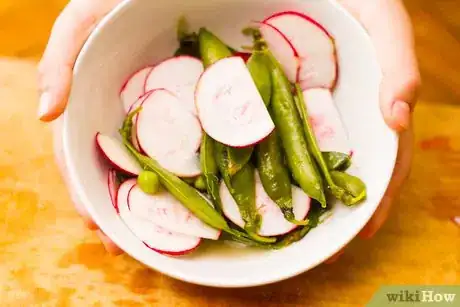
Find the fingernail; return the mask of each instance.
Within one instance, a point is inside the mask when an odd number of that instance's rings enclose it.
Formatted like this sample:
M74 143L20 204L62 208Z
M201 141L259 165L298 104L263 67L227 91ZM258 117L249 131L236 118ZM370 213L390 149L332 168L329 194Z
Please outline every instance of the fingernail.
M47 92L43 92L41 95L39 102L38 113L38 117L41 121L44 117L46 117L50 111L51 105L52 104L51 95Z
M392 108L392 116L397 122L400 127L404 130L408 129L410 125L411 114L410 113L410 107L408 103L400 100L396 100Z

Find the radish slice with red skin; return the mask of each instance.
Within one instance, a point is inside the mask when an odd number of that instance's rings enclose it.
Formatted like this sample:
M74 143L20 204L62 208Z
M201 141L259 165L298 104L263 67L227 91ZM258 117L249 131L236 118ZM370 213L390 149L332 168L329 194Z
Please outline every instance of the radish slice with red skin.
M128 207L133 214L139 217L147 220L170 231L187 235L216 240L219 238L221 232L211 227L204 223L195 216L167 191L163 190L154 195L149 195L143 192L138 185L134 185L129 193L128 200Z
M97 132L96 137L96 143L98 147L103 154L107 159L110 162L119 170L128 174L133 175L137 175L143 170L137 161L128 151L125 146L121 142L114 138Z
M263 23L271 25L280 31L289 41L295 50L300 60L300 69L296 81L300 83L303 89L322 87L327 88L332 88L336 82L337 72L337 66L334 42L331 36L322 25L309 16L296 12L280 12L266 19Z
M297 225L291 223L286 220L282 212L275 202L271 199L265 191L261 182L257 171L255 172L256 180L256 206L259 213L261 215L262 221L258 234L262 236L274 236L283 235L295 229ZM224 213L227 218L240 227L244 227L244 222L241 216L237 205L224 182L222 181L220 188L220 194ZM293 185L292 186L293 209L296 220L303 220L307 215L310 208L310 198L299 188Z
M198 83L196 91L196 101L198 113L203 128L209 136L222 143L232 147L246 147L258 143L271 133L274 128L274 124L269 114L243 59L234 56L225 58L216 62L205 70Z
M152 69L147 77L145 90L147 91L160 88L163 88L168 90L178 97L184 108L196 115L196 111L194 95L196 85L204 69L202 62L197 58L189 56L177 56L163 61Z
M131 141L134 147L138 152L143 153L144 153L141 148L139 142L137 135L137 122L138 114L134 115L132 120L131 137ZM150 94L156 90L160 90L159 89L155 89L147 92L136 101L130 108L128 112L128 114L134 111L141 106L143 102L147 99Z
M199 120L191 113L185 109L179 99L169 91L163 89L154 91L143 103L137 119L137 137L143 151L149 156L158 161L164 168L181 177L194 177L201 174L199 157L197 151L200 146L202 137L202 131Z
M201 241L201 238L179 234L169 231L146 220L136 216L128 209L128 198L129 192L136 183L136 179L131 179L124 182L119 188L117 197L120 217L133 234L137 237L150 249L165 255L174 256L184 255L190 253L198 247Z
M120 96L122 100L125 112L127 112L131 107L139 98L145 94L145 85L146 79L153 67L149 66L139 70L132 75L126 82L123 86L120 92Z
M112 169L111 168L108 172L108 188L111 201L113 206L118 213L117 197L118 191L119 186L118 186L116 170Z
M305 104L311 125L315 135L320 151L325 152L329 151L350 154L352 153L347 131L344 126L340 115L337 109L330 90L322 88L304 90L303 92Z
M278 61L290 82L295 83L297 79L298 74L300 67L300 63L299 58L293 46L281 32L270 24L260 23L259 25L259 29L266 42L268 47L273 55Z

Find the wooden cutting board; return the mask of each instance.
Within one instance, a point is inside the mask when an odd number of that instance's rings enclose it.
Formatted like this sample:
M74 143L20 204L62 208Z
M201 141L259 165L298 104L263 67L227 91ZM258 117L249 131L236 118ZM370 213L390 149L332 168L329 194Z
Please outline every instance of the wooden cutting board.
M116 257L108 256L94 234L87 230L73 208L54 162L50 127L36 120L36 63L9 59L0 59L0 301L2 306L240 306L363 306L382 284L460 284L460 228L449 219L456 214L460 216L460 120L460 107L421 102L417 109L415 123L417 139L415 145L416 153L411 176L387 223L371 241L354 240L339 261L331 265L322 265L300 276L272 285L248 289L232 290L208 288L184 283L167 277L148 269L126 255Z

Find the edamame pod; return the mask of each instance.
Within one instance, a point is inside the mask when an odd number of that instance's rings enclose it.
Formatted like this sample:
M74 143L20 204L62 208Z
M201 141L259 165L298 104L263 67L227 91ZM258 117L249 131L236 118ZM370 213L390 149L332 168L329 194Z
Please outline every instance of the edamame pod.
M340 200L347 205L351 205L355 204L364 198L366 193L364 183L360 187L365 189L358 195L353 195L356 191L348 190L349 188L357 186L355 181L359 180L356 176L354 182L355 183L348 185L344 180L349 177L344 176L340 176L340 184L336 184L321 153L308 118L308 114L304 100L302 91L299 84L295 84L296 92L295 102L302 121L305 137L312 154L318 164L327 183L328 188L333 196Z
M277 61L270 55L272 63L271 74L273 87L272 100L271 104L273 119L286 154L286 158L290 170L295 180L306 194L320 202L323 207L327 206L323 187L322 179L313 160L310 156L302 127L302 123L296 108L291 90L291 85Z
M306 225L309 220L301 221L296 220L293 210L291 181L290 183L290 176L283 162L282 152L277 135L276 130L263 141L257 145L256 153L257 161L257 166L262 185L267 194L278 206L281 210L286 220L294 224L301 225Z

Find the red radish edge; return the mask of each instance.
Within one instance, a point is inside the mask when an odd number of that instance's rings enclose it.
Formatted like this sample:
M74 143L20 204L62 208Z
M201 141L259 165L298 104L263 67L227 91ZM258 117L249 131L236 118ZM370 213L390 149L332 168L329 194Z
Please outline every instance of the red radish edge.
M299 55L296 49L291 42L285 35L285 34L280 31L279 29L272 25L264 21L264 22L261 23L263 24L270 27L271 28L282 36L284 40L288 43L292 50L294 54L298 59L299 57Z
M279 12L272 15L263 20L262 23L267 24L269 20L280 16L287 15L294 15L306 20L311 23L317 27L327 35L331 40L334 47L334 61L336 62L335 69L335 77L333 81L330 85L330 90L336 87L340 70L339 66L337 62L338 57L337 56L337 49L335 46L335 40L334 38L325 27L313 18L303 13L295 11L282 11L284 12ZM293 49L298 57L297 51L290 42L284 34L275 27L271 26L276 30L287 40ZM299 65L298 70L297 77L297 81L300 77L300 73L301 65ZM302 85L302 89L305 89Z
M96 146L106 160L107 161L117 170L126 174L134 176L136 176L139 174L134 173L124 169L113 161L106 153L100 145L98 140L98 136L103 134L99 133L101 132L97 132L95 138L95 142L97 146Z
M142 99L142 101L140 102L138 107L142 106L143 102L154 92L158 90L164 90L162 89L155 89L148 91L144 93L141 97L139 97L138 101L137 101L131 105L130 110L129 108L128 114L132 112L136 103L140 100Z
M140 241L148 248L160 254L161 254L169 256L184 256L188 254L197 249L200 245L202 240L201 238L197 238L198 240L197 244L194 247L187 250L183 250L175 252L171 251L165 251L154 248L146 243L146 242L139 237L130 229L130 230L136 238ZM131 184L131 186L126 196L127 198L129 195L129 193L136 184L136 179L131 179L126 181L122 183L127 185ZM121 197L117 197L117 201L124 201L119 198ZM159 227L152 223L151 223L153 227ZM125 224L127 228L130 228L129 225ZM126 198L126 204L128 207L128 203ZM123 217L120 216L124 223Z
M126 79L122 85L121 90L120 88L119 95L120 95L126 87L131 78L136 74L141 71L147 68L149 68L153 69L154 66L147 65L147 66L141 68L130 74ZM144 94L145 92L145 84L146 80L144 80ZM148 74L147 75L148 77Z
M117 200L118 190L119 185L118 185L117 181L116 170L111 168L108 172L108 183L107 181L109 193L112 204L115 209L117 213L119 213Z
M296 80L300 79L299 78L301 68L300 57L298 53L296 48L295 48L290 40L286 37L284 33L282 33L279 29L272 25L264 21L261 24L265 25L269 27L279 34L287 43L291 49L294 54L295 59L296 57L297 64L295 76Z
M265 23L271 19L279 16L286 15L295 15L307 20L308 21L312 23L320 29L333 40L333 38L330 34L324 27L323 25L322 25L317 21L311 17L303 13L302 13L295 11L282 11L284 12L279 12L272 15L266 18L263 22L264 23Z
M178 252L164 251L156 249L148 245L146 242L142 241L143 244L148 248L154 251L163 255L172 256L184 256L194 251L200 246L201 242L202 239L200 239L199 243L194 247L191 249L183 251Z
M199 219L179 201L166 191L161 191L157 198L144 194L137 184L134 184L129 191L127 199L128 204L128 208L133 214L150 222L168 231L175 233L212 240L218 240L222 232L208 225ZM144 207L148 211L141 211ZM132 195L136 193L138 195Z
M179 55L177 56L173 56L167 57L157 62L157 64L153 66L152 67L151 71L148 73L146 79L145 77L144 86L144 93L149 92L153 90L147 91L147 82L152 71L156 66L164 62L172 59L187 58L192 58L190 59L201 61L201 58L193 57L195 56L185 55ZM157 89L152 89L155 90Z

